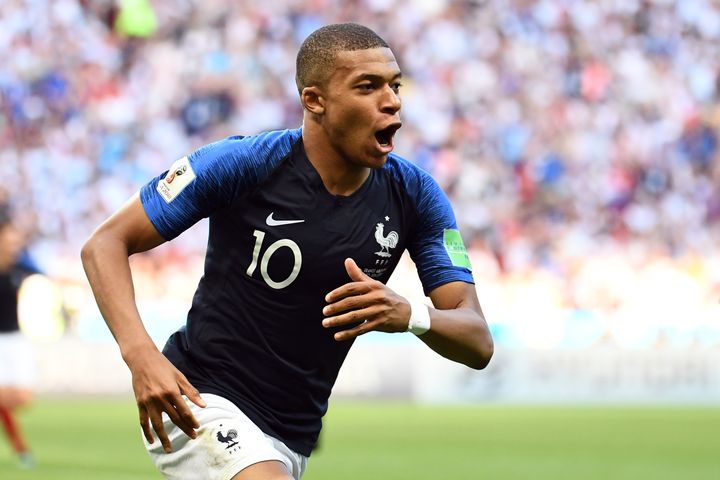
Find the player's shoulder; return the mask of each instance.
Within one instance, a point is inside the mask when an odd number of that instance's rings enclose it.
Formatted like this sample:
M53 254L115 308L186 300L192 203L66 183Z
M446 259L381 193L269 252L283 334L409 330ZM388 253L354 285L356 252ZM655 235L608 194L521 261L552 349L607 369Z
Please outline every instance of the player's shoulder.
M232 163L241 162L253 162L269 160L279 160L290 152L293 146L301 137L301 129L292 129L268 131L248 136L240 135L234 135L218 141L210 143L198 149L190 155L191 162L214 160L218 160Z
M440 217L452 217L452 209L446 194L435 180L430 173L406 159L396 154L390 154L386 163L383 168L384 173L397 183L414 206L417 212L422 216L428 215L433 218Z
M433 191L440 188L429 173L410 161L403 157L391 152L383 168L383 172L396 182L397 182L412 196L427 194L429 189Z

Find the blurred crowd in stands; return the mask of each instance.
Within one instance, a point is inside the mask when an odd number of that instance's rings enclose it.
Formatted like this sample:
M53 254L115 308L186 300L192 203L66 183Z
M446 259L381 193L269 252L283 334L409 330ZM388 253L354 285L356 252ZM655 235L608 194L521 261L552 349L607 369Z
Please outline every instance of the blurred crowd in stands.
M282 0L267 2L244 0L2 0L0 8L0 184L19 222L34 236L33 251L48 273L81 278L77 252L91 230L149 179L198 146L228 135L299 126L302 116L294 80L296 50L307 34L325 23L357 21L373 28L390 43L404 72L402 126L395 151L431 172L452 199L465 242L472 253L481 298L501 321L515 308L521 317L541 314L549 301L560 308L599 312L607 318L631 312L643 322L702 322L718 327L720 286L720 2L709 0L498 0ZM148 296L167 295L169 279L198 276L206 231L199 227L135 263L144 274L138 281ZM174 286L192 292L195 278Z

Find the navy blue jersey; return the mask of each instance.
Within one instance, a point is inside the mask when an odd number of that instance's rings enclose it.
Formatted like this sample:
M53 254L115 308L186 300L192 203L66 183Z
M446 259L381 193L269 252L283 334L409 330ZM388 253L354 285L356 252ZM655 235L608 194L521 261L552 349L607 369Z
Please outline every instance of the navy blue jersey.
M322 327L324 296L350 280L344 268L344 258L352 257L367 275L386 283L406 248L415 262L426 294L442 284L454 281L473 282L465 253L457 244L459 237L452 209L444 193L429 175L398 156L390 155L383 168L372 170L364 184L350 196L330 195L304 151L300 129L265 133L250 137L232 137L201 148L143 187L140 195L147 215L163 238L172 239L204 217L209 217L209 236L204 270L184 327L170 337L163 352L201 392L218 394L232 401L266 433L280 439L302 455L309 455L316 441L334 381L352 343L334 341L335 330Z
M18 294L23 280L30 275L41 272L37 266L26 251L22 251L20 256L12 266L5 271L0 271L0 333L5 333L20 331L18 313Z

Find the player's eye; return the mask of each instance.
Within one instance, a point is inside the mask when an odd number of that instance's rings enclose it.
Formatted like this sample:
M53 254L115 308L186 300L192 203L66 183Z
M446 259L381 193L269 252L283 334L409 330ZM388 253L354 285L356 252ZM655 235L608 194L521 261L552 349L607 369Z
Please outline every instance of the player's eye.
M399 93L400 88L404 85L400 82L393 82L395 83L391 84L391 87L395 93Z
M371 83L363 83L358 85L355 87L363 91L370 91L374 90L375 86Z

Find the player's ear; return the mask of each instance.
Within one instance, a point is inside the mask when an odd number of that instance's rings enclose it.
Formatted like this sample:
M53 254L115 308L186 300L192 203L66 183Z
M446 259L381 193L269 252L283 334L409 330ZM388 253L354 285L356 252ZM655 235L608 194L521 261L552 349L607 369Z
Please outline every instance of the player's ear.
M301 93L301 101L303 108L312 113L318 115L322 115L325 110L325 99L321 89L317 86L304 87Z

